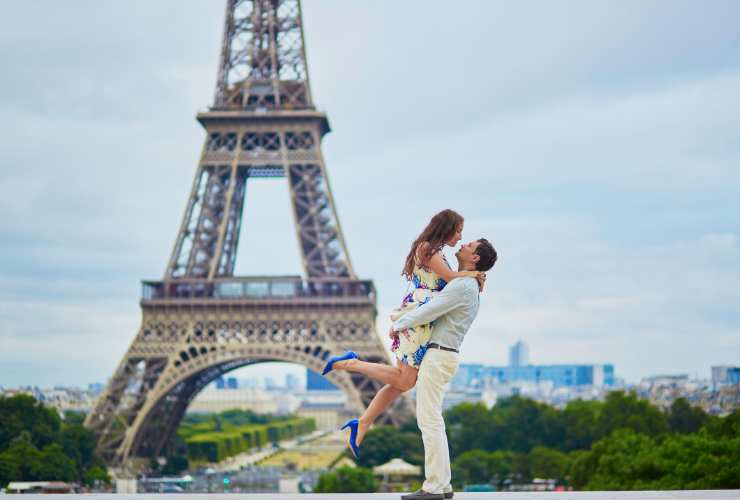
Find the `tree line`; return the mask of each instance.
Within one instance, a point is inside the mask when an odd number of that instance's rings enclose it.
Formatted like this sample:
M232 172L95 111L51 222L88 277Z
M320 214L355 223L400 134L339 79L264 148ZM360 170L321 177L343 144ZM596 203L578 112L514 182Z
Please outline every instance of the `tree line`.
M490 409L481 404L461 404L444 412L452 461L454 486L459 489L467 484L491 483L502 489L506 484L528 482L535 478L551 478L580 490L681 489L740 488L740 409L725 417L712 416L679 397L666 412L631 393L613 391L602 401L571 401L563 410L519 396L503 399ZM104 463L95 453L96 440L93 433L82 426L83 414L66 411L63 419L57 410L44 405L28 394L11 397L0 397L0 487L14 480L63 480L87 485L110 482ZM370 468L397 457L418 465L423 465L423 448L419 432L413 420L398 428L383 426L372 429L364 440L358 469L329 473L318 484L327 491L367 491L375 488ZM231 431L259 426L260 441L275 441L306 432L313 428L313 422L300 423L292 419L259 415L235 410L216 415L184 417L179 439L184 456L173 456L167 467L181 470L187 467L187 440L197 435Z
M205 422L191 425L181 425L177 432L178 437L184 441L187 447L187 456L190 461L196 461L219 462L228 457L273 443L310 433L316 429L314 418L292 418L261 424L244 424L240 425L228 424L215 427L209 422Z
M613 391L602 401L572 400L563 410L519 396L502 399L490 409L481 404L462 403L446 411L445 416L453 470L453 485L458 489L467 484L489 483L503 489L510 483L528 483L534 478L555 479L578 490L710 489L723 488L740 488L740 409L725 417L712 416L680 397L665 411L630 392ZM358 466L370 469L397 456L416 465L423 465L423 447L416 423L412 421L399 428L378 427L370 431L363 442Z
M84 415L74 412L66 412L63 420L56 409L44 405L29 395L18 395L10 397L0 396L0 486L5 488L10 481L35 481L58 480L91 486L102 483L110 484L110 478L107 473L105 464L95 453L96 439L93 433L82 426Z
M63 419L57 409L45 405L29 395L17 395L12 397L0 397L0 487L5 487L11 481L34 481L59 480L89 486L104 484L109 485L111 481L103 460L95 454L96 438L93 432L83 427L84 413L65 411ZM150 464L154 473L177 474L188 468L193 461L218 461L228 456L270 443L274 443L312 432L316 428L314 420L289 416L259 415L249 411L234 409L215 414L189 414L184 417L177 431L175 444L163 467L153 457Z
M173 444L170 448L164 451L166 461L162 467L154 457L150 461L151 471L156 474L169 475L181 474L185 470L206 462L218 462L225 458L251 449L312 432L316 429L314 419L297 418L293 415L257 414L250 410L232 409L216 413L186 413L178 426Z

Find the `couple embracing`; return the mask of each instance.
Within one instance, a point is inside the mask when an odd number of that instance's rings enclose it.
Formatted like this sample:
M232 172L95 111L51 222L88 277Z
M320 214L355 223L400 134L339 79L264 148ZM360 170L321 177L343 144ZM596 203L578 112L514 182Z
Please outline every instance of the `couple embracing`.
M385 384L378 392L361 417L347 422L342 429L350 428L349 444L355 457L359 457L361 443L369 428L380 414L404 392L416 386L416 417L422 436L425 453L425 480L421 489L411 494L401 496L405 500L429 500L453 497L449 453L442 411L442 403L446 386L456 373L459 362L459 351L464 337L478 312L479 294L485 283L485 272L491 269L497 260L497 253L489 241L483 238L463 244L455 254L458 262L457 271L453 270L441 252L444 246L455 247L461 239L464 225L463 217L450 209L437 213L412 245L401 274L410 281L412 287L400 306L391 313L391 350L396 359L395 367L362 361L353 351L329 359L323 371L324 376L335 369L364 374Z

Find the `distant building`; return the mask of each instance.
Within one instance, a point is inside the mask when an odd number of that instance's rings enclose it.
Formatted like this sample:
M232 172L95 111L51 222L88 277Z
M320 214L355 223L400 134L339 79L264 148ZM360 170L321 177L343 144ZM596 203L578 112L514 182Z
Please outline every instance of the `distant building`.
M286 374L285 381L285 386L287 390L291 392L301 390L300 383L300 379L296 376L292 374Z
M265 377L264 380L264 386L266 390L271 391L269 390L274 390L278 387L273 377Z
M614 386L614 369L612 364L556 365L498 366L472 365L462 364L452 382L453 388L459 388L482 389L491 385L516 381L527 381L537 383L551 380L554 388L573 386Z
M259 381L254 378L244 378L239 380L239 386L243 388L249 388L253 389L258 387L258 382Z
M711 369L712 384L715 388L727 385L736 385L740 384L740 367L736 366L721 365L719 366L712 366Z
M527 366L529 363L529 350L528 345L524 342L520 340L515 343L509 350L509 366L514 367L518 367Z
M223 390L209 386L198 394L188 407L187 413L217 413L232 409L248 410L260 414L273 414L278 412L278 406L275 398L259 389L239 389Z
M688 374L662 374L647 377L643 377L642 382L651 385L678 386L685 386L690 380Z
M216 389L222 390L227 389L238 389L239 385L237 379L234 377L230 377L225 379L223 376L219 376L215 381Z
M61 412L68 411L87 412L91 411L100 393L98 393L73 387L66 388L58 386L50 389L43 389L36 387L25 386L17 389L6 389L0 394L6 397L11 397L22 394L31 396L43 404L56 408Z
M520 340L509 348L509 366L489 366L477 364L461 364L451 384L454 390L483 390L494 385L509 384L513 382L531 382L537 387L544 382L552 382L552 388L586 386L602 387L607 386L613 386L615 382L613 365L605 364L531 365L529 359L529 347L524 341ZM539 388L534 392L540 392ZM500 390L497 394L502 395Z
M307 382L306 387L308 391L336 391L341 390L333 384L327 379L319 374L307 368L306 372L306 376Z
M686 400L693 406L701 407L707 413L719 416L726 416L740 407L740 367L728 366L712 366L712 380L693 378L685 374L671 375L659 375L643 378L639 384L629 385L628 388L636 393L640 398L648 400L652 404L668 410L679 397Z
M88 386L88 391L94 394L100 394L105 388L105 384L103 383L89 383Z
M443 402L443 411L462 403L482 403L489 409L496 404L498 394L492 391L450 391L445 394Z
M303 400L296 395L296 393L288 392L274 392L270 394L275 402L277 408L276 413L279 415L286 415L294 413Z
M357 417L357 411L346 409L344 403L318 403L305 401L297 408L296 415L303 418L313 418L316 423L317 430L338 429L346 420Z
M454 391L463 391L468 387L472 386L476 372L484 365L472 364L460 364L457 371L450 384L450 389Z

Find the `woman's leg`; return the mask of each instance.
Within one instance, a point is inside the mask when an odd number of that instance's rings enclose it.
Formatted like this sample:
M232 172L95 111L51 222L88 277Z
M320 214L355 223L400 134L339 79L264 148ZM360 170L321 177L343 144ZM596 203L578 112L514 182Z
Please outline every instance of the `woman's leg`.
M381 413L404 392L392 386L387 384L381 388L363 413L359 419L357 442L359 446L370 427Z
M389 384L384 385L378 392L358 420L358 428L357 445L361 443L365 435L380 414L402 394L416 384L418 369L399 362L399 369L402 373L401 380L404 380L404 389L400 389Z
M394 367L379 363L373 363L362 361L357 358L338 362L333 365L333 369L338 370L345 370L351 372L361 373L404 392L410 389L415 385L418 369L401 362L397 362L398 366Z

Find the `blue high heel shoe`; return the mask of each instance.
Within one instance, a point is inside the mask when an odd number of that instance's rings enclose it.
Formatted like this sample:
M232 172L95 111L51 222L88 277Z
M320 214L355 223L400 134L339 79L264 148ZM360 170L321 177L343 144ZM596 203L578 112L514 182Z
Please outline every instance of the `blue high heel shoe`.
M358 359L358 355L353 351L346 351L344 355L331 357L327 362L322 372L322 375L325 375L332 371L334 363L351 359Z
M358 419L353 419L348 421L347 421L341 429L342 430L349 427L351 431L349 443L352 451L356 459L359 459L359 448L356 442L357 435L359 422Z

